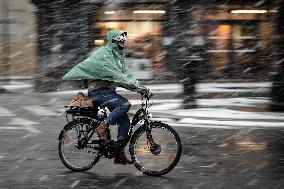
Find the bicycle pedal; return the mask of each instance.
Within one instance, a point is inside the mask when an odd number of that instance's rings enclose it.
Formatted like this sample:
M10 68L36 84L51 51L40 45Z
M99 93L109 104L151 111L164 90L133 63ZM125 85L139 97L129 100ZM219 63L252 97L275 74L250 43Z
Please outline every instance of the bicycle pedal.
M115 141L111 141L102 146L102 151L105 157L110 159L113 158L116 150L116 146L114 142Z

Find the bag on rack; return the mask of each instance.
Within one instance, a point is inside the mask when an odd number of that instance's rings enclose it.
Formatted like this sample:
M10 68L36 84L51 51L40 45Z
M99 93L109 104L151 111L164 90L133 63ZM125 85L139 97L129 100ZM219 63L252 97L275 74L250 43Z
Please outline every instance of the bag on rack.
M81 92L79 92L71 102L69 105L71 108L74 107L85 108L89 107L93 107L93 103L91 97L87 96L86 96Z

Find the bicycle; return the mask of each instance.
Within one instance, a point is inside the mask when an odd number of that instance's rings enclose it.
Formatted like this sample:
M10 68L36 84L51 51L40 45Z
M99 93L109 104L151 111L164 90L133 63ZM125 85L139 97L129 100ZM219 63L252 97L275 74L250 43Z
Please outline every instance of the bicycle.
M149 103L149 98L141 98L141 108L134 114L128 134L128 137L122 140L117 141L111 140L110 130L107 131L110 142L103 145L103 141L99 139L95 129L107 116L107 110L105 107L85 108L74 108L66 107L66 118L68 123L61 131L58 139L59 141L58 146L59 156L64 165L72 171L78 171L82 172L91 169L99 160L103 156L110 159L114 157L115 153L124 148L129 142L129 152L136 168L145 175L154 176L160 176L168 173L176 166L180 158L182 150L182 146L180 138L177 132L167 124L157 121L151 121L152 116L149 112L149 108L152 104ZM134 127L139 123L141 123L140 127L132 134ZM71 114L72 120L68 120Z

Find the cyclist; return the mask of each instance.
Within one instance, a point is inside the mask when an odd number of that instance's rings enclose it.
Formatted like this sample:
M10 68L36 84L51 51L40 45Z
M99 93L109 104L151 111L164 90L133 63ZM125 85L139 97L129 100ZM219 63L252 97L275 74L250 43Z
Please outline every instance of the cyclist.
M88 95L92 97L92 99L97 106L103 106L108 108L111 112L108 116L106 120L102 121L96 130L99 136L105 143L109 142L106 131L108 129L109 125L118 124L118 132L117 139L120 140L125 139L128 135L128 131L130 127L130 121L127 113L131 106L130 102L115 91L117 86L119 86L138 93L145 97L151 97L152 95L151 91L147 88L141 85L138 80L134 79L125 64L124 56L123 56L125 45L127 38L127 32L123 32L112 30L107 33L107 44L96 51L89 57L71 69L68 73L64 75L62 79L71 83L71 84L83 87L88 87ZM134 163L127 158L123 149L115 155L114 164L130 164Z

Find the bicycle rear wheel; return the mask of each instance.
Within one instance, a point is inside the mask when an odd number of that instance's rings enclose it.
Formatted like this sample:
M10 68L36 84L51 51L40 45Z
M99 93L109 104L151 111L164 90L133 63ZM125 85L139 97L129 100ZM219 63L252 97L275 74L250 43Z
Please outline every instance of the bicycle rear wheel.
M151 133L153 140L154 138L155 145L151 147L146 134L146 130L144 126L140 127L134 134L131 140L129 148L131 157L134 162L135 167L144 174L151 176L160 176L165 174L171 171L175 167L179 160L181 155L182 150L182 146L180 138L176 131L168 125L161 122L154 122L156 121L150 123L152 128Z
M64 165L68 168L73 171L78 171L82 172L90 169L99 161L100 157L99 144L90 144L94 141L99 140L96 133L92 127L92 119L80 119L72 121L65 126L62 131L59 137L59 145L58 143L59 156ZM89 141L90 134L92 136Z

